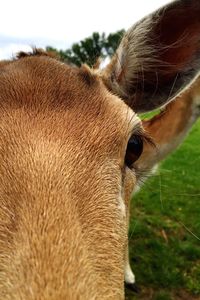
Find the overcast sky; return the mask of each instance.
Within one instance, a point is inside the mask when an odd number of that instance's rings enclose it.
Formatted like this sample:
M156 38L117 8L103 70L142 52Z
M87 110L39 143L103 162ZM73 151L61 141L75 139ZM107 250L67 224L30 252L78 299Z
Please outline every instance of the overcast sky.
M1 13L0 22L0 59L11 57L16 51L22 50L26 50L28 45L43 47L50 45L60 49L65 49L71 46L72 43L77 42L86 37L91 35L94 31L110 33L119 30L123 28L127 29L137 21L152 11L169 2L169 0L123 0L119 1L113 0L103 0L99 1L91 0L56 0L52 1L48 0L3 0L0 4Z

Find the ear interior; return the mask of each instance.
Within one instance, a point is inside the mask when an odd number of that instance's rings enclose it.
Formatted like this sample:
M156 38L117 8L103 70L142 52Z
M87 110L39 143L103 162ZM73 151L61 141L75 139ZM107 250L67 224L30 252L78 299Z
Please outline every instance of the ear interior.
M137 112L149 111L165 104L176 96L196 77L200 67L200 0L179 0L171 3L147 17L127 31L123 38L115 56L106 70L103 75L107 86L115 93L121 97Z

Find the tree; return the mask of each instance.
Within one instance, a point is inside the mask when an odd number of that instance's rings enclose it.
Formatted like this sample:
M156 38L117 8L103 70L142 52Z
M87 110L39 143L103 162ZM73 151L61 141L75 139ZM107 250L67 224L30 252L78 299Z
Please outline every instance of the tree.
M105 33L100 34L96 32L93 33L91 37L86 38L78 43L74 43L70 49L64 50L58 50L50 46L47 46L46 49L48 51L54 52L60 56L61 60L65 62L74 64L78 66L84 63L88 64L90 66L94 66L98 58L104 58L108 56L111 57L114 53L117 48L122 37L124 33L124 30L120 30L115 33L111 33L106 37Z

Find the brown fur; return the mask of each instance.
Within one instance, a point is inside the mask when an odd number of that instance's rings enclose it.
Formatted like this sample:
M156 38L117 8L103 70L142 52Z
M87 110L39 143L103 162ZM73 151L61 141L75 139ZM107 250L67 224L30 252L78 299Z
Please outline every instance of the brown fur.
M121 101L107 92L99 78L95 77L95 84L89 85L82 77L82 70L71 68L46 56L27 56L2 67L0 77L0 225L0 299L83 299L123 299L124 261L124 250L126 242L126 226L125 219L118 207L119 189L122 180L121 171L125 149L131 126L130 119L133 115L129 108Z
M2 64L0 78L0 161L0 275L0 299L79 299L80 295L84 299L123 299L123 268L126 258L123 254L127 243L127 221L119 209L119 188L122 184L127 216L130 196L136 180L133 172L123 168L123 159L130 131L138 128L139 121L125 104L106 90L99 77L86 68L78 69L69 67L47 56L32 56L28 55L10 63ZM183 101L174 102L168 106L166 113L145 123L144 128L152 134L158 144L162 144L162 137L167 143L171 141L170 131L175 137L184 128L185 118L189 117L191 106L190 93L196 94L192 88L182 96ZM156 134L161 121L164 126L168 126L169 120L173 126L166 136ZM177 121L172 123L175 113ZM147 162L152 161L147 154Z
M142 123L146 132L153 140L156 146L155 148L151 143L144 143L144 147L142 155L135 164L135 168L138 168L138 174L137 178L140 183L140 185L135 185L133 192L138 192L141 185L147 178L144 174L149 175L155 170L159 162L164 159L180 145L189 132L192 126L200 116L200 76L192 85L189 89L176 98L173 102L169 103L159 114L149 120L144 120ZM129 283L130 273L131 268L129 262L128 245L127 247L125 257L125 275L128 269L128 279L127 283ZM126 203L127 207L127 227L129 223L129 203ZM133 183L128 182L127 190L133 188Z
M136 31L130 29L125 36L117 52L122 60L120 66L116 55L104 72L92 70L85 66L79 69L68 66L49 56L42 51L36 49L30 54L21 53L12 61L5 61L0 64L0 220L0 300L61 300L124 299L124 281L127 263L127 236L129 199L137 184L138 175L137 171L141 171L146 162L155 162L155 154L146 147L140 160L129 169L124 162L129 137L143 131L141 122L132 109L149 110L169 102L179 91L193 80L199 70L197 66L200 58L199 52L199 36L193 22L199 27L199 16L200 6L198 1L176 1L157 13L142 21ZM174 82L173 73L166 90L165 85L168 75L159 68L161 77L158 93L152 93L155 83L137 75L141 75L140 64L144 62L148 75L154 74L160 65L160 58L163 48L147 45L156 31L154 25L158 26L162 20L162 11L166 17L174 5L175 9L184 4L189 5L190 12L194 14L194 20L188 20L192 37L189 51L185 51L185 43L179 44L180 57L185 57L185 61L180 63L178 83ZM184 125L183 118L187 115L190 119L190 112L184 105L179 116L179 122L174 122L176 130L171 130L166 140L170 145L172 137L176 137ZM136 98L138 91L141 97L145 90L149 91L152 97L147 101L146 97ZM156 132L153 121L149 123L149 132L153 128L152 136ZM166 124L171 118L166 112L162 118ZM137 80L137 86L143 90L137 91L135 84ZM180 16L176 11L177 17L183 18L183 11ZM132 61L133 53L138 59ZM123 100L113 94L124 96ZM134 48L134 38L138 39ZM160 157L165 153L160 150ZM156 142L161 143L159 136ZM171 45L163 45L169 49ZM127 90L131 94L126 97ZM193 67L188 69L188 63ZM181 31L185 32L184 25ZM147 33L150 39L146 39ZM126 105L125 100L131 107Z
M142 169L145 168L149 170L155 166L159 161L163 159L180 145L183 140L187 135L192 126L200 116L200 76L191 87L179 96L172 102L165 107L164 111L149 120L143 121L143 125L147 133L152 137L154 141L157 146L157 150L153 149L150 144L146 144L143 153L140 159L137 163Z
M102 71L103 80L108 88L125 100L127 104L133 108L135 112L143 112L164 105L167 97L170 101L177 96L183 88L188 87L188 82L196 76L198 72L200 61L200 51L199 47L200 43L200 21L199 17L200 13L200 2L196 0L189 1L187 0L172 1L172 2L146 17L144 19L133 26L125 33L115 54L107 68Z

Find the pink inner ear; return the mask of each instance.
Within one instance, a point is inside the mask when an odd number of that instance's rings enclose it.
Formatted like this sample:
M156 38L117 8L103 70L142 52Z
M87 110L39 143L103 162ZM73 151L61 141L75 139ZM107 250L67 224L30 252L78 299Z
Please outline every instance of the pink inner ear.
M142 112L149 111L161 106L165 103L170 101L194 79L198 73L200 64L200 0L177 0L170 3L146 18L129 29L123 38L118 50L117 54L106 69L105 76L105 82L109 89L123 98L125 102L137 112Z
M171 74L179 72L183 68L188 65L197 51L200 40L200 13L199 9L189 8L188 9L186 5L184 9L179 8L173 9L166 14L162 16L161 23L160 21L154 31L155 36L158 36L158 43L165 48L160 52L160 60L167 64L166 67L167 74ZM161 68L165 74L165 69L161 67ZM166 44L166 51L165 49Z

